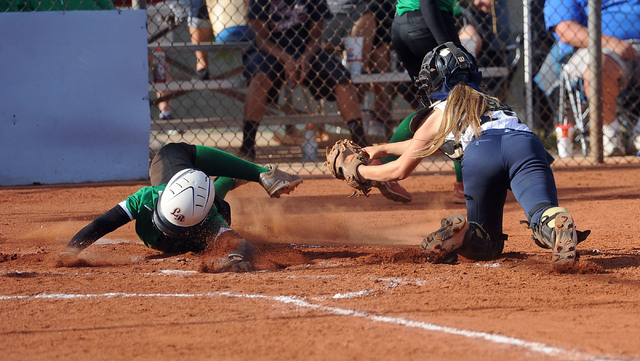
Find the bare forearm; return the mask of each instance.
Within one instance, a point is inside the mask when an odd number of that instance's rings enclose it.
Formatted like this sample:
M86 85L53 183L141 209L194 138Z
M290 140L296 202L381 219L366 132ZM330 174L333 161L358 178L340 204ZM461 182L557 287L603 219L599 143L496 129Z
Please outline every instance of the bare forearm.
M407 148L410 142L410 140L400 142L380 144L366 147L364 149L369 155L373 159L378 159L383 158L390 155L394 156L398 156L402 155Z
M555 31L563 43L579 48L586 48L589 44L589 37L588 28L575 21L567 20L556 25ZM602 36L602 47L614 48L616 43L621 40L604 34Z
M564 21L556 25L554 30L558 36L561 41L566 44L576 47L588 47L588 31L585 27L578 23L574 21L568 20L569 21Z
M417 158L413 158L406 154L396 160L382 165L362 166L358 167L358 172L362 180L389 181L404 179L411 175L422 159Z

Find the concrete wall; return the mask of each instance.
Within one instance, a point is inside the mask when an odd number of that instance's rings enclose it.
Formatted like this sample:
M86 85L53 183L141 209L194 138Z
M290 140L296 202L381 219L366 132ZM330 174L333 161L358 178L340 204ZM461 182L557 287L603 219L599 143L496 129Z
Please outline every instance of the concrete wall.
M0 154L0 185L44 184L120 180L146 179L148 174L150 118L148 98L148 59L146 35L146 12L142 10L114 11L37 12L29 13L0 13Z

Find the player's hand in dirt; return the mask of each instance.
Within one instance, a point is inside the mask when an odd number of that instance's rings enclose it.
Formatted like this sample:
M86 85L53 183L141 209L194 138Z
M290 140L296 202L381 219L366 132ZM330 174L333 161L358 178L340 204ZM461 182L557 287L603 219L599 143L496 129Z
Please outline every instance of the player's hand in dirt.
M237 272L235 273L249 272L253 270L253 263L245 259L242 255L233 253L235 254L229 254L221 269L221 272Z
M86 265L86 261L82 260L78 256L81 250L71 247L67 247L62 251L60 252L54 260L55 267L77 267Z
M219 235L216 239L212 247L207 253L207 257L200 268L200 272L210 273L233 272L249 272L253 270L254 266L253 262L256 254L256 249L250 243L235 232L230 230Z
M216 273L233 272L237 273L248 272L252 271L254 267L252 262L246 259L242 255L235 253L231 253L227 257L214 259L210 259L203 262L199 270L204 273Z

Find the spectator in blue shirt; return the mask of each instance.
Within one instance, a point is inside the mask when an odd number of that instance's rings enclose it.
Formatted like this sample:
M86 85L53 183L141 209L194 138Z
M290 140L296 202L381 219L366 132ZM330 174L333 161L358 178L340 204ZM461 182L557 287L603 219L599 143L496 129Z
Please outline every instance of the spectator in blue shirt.
M602 115L604 156L623 155L622 137L619 123L617 119L617 99L620 92L628 86L640 84L640 1L634 0L622 1L602 0L601 9L602 39L602 71L603 105ZM589 41L587 24L588 14L588 0L546 0L544 11L546 25L560 41L560 51L566 54L573 52L566 65L565 69L572 80L583 79L587 98L591 95L588 56L588 45ZM636 130L632 136L632 140L636 148L640 148L639 130L636 125Z

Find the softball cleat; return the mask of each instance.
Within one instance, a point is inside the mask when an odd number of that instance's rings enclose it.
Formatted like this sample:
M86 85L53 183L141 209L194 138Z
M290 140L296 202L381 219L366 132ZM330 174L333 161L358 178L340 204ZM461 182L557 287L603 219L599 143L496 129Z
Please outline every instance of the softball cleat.
M556 215L554 228L555 232L555 240L553 248L552 261L557 264L571 264L575 262L577 257L577 253L576 248L578 241L577 233L572 216L567 212L563 212Z
M283 194L288 194L304 181L299 175L291 174L278 170L275 165L267 165L265 166L271 170L268 172L261 173L259 177L260 183L267 192L271 198L279 198Z
M441 221L441 228L431 233L425 237L420 246L421 251L427 256L427 260L434 263L442 263L453 252L463 246L465 235L469 227L465 217L460 214L455 214Z

